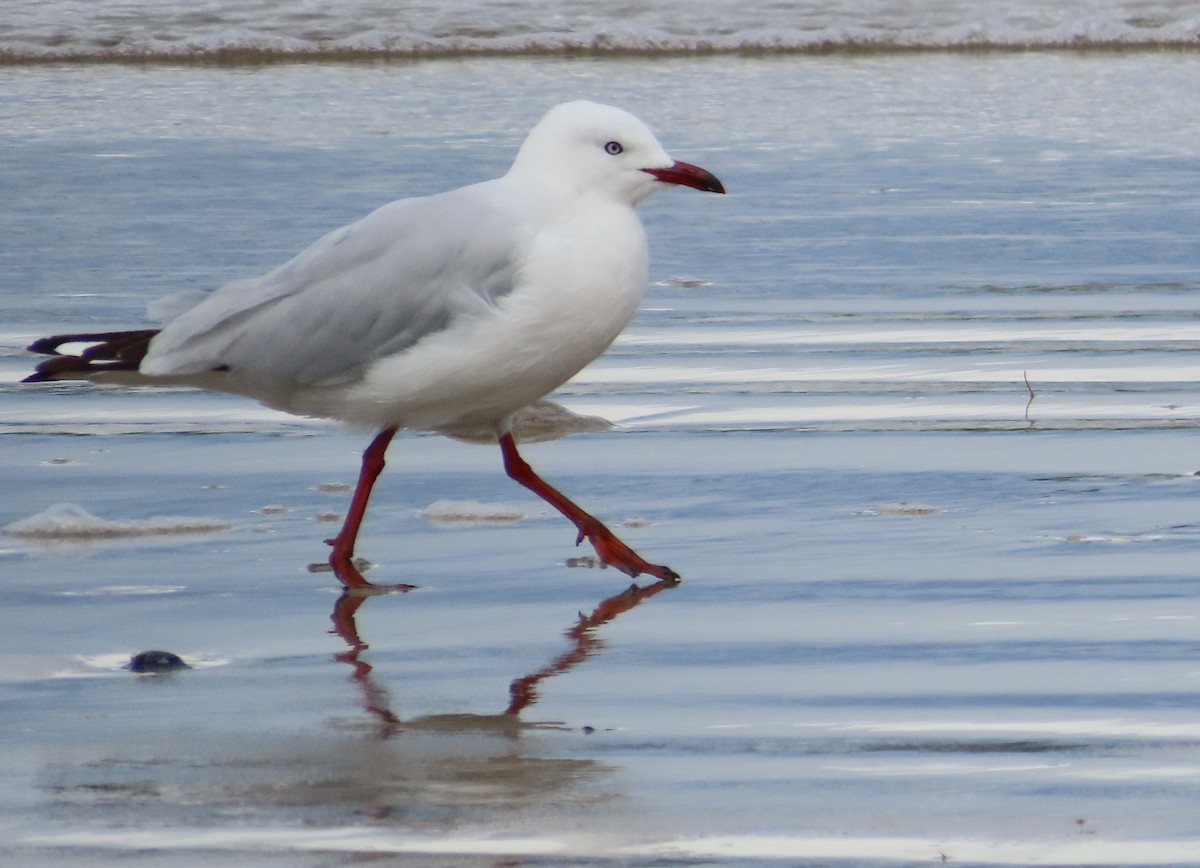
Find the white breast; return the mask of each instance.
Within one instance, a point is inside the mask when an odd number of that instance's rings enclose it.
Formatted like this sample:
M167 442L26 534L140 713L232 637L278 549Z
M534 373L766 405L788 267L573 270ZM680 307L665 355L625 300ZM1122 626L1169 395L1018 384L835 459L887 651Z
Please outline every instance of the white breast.
M426 430L451 430L460 425L497 425L504 417L553 391L604 352L635 314L647 279L648 258L643 228L631 207L590 205L535 236L523 264L518 287L489 311L462 320L397 355L376 361L357 384L340 387L336 396L321 388L296 394L289 409L380 427L396 426Z

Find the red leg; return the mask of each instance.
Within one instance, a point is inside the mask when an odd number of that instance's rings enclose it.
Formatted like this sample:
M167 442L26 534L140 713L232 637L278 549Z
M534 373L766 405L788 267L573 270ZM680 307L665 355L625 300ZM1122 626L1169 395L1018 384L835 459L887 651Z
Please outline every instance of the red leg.
M384 456L397 428L388 428L379 433L364 452L360 474L350 507L340 531L335 537L326 541L332 548L329 561L335 575L347 589L363 591L381 591L408 590L415 586L403 584L393 585L377 585L367 581L353 563L353 553L358 532L366 511L373 485L385 466Z
M646 573L666 582L679 582L680 576L669 568L647 562L612 533L603 523L580 508L563 494L540 478L518 452L511 433L505 432L499 435L506 473L514 480L538 495L574 523L578 530L577 545L586 537L591 542L602 562L612 566L633 577Z

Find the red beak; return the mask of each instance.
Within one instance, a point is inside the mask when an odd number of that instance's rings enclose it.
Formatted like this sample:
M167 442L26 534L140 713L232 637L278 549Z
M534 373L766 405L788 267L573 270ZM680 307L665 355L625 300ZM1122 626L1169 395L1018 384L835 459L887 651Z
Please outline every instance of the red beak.
M690 187L703 191L724 194L725 189L719 180L711 173L697 166L677 161L672 166L665 168L648 168L643 170L662 182Z

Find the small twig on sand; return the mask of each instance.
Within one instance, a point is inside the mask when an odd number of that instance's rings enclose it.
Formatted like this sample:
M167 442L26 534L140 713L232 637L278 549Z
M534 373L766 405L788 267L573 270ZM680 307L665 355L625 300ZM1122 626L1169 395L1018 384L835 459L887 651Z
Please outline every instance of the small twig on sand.
M1024 415L1026 420L1032 423L1029 417L1029 410L1036 396L1036 395L1030 383L1027 370L1023 372L1024 382L1029 393L1029 399L1026 406Z

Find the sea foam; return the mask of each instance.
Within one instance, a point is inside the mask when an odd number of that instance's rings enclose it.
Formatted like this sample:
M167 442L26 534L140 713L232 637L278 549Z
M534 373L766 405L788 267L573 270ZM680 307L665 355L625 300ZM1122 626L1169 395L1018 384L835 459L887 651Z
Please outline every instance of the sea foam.
M248 64L303 59L461 58L487 56L671 55L729 53L850 54L901 51L1157 48L1194 49L1200 29L1194 6L1181 0L1165 0L1150 11L1134 0L1119 0L1103 10L1075 4L1042 4L1021 0L1005 3L915 4L878 0L866 3L831 2L816 9L811 4L774 0L748 0L732 8L730 4L667 0L638 8L613 0L566 5L548 22L542 4L524 0L499 5L467 0L419 6L350 0L345 3L230 3L214 5L200 18L182 0L129 0L122 15L113 15L104 4L81 5L49 0L23 11L21 24L0 35L0 63L170 60Z
M0 531L9 536L46 541L74 541L223 531L231 527L229 522L214 518L175 516L156 516L143 519L110 520L97 517L76 504L57 504L44 511L4 526Z

